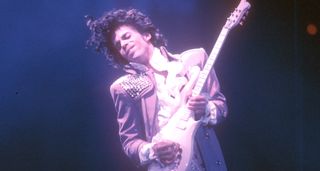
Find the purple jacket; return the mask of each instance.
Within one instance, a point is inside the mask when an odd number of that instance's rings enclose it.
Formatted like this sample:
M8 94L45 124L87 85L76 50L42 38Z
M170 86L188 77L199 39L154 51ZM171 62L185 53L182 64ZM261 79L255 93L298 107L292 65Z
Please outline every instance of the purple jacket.
M126 155L138 165L139 165L139 152L144 144L151 142L153 136L158 132L157 107L156 85L152 70L143 71L143 72L136 70L130 70L130 73L119 78L110 86L110 90L117 114L117 119L119 126L119 134L123 149ZM212 126L208 125L199 127L195 138L207 171L208 170L227 170L225 164L222 152L221 151L220 146ZM208 92L210 96L210 100L214 103L217 108L218 121L222 120L226 117L227 113L226 99L220 91L220 86L214 70L213 68L202 92ZM183 63L185 59L191 61L193 65L198 65L202 68L207 57L206 53L202 48L198 49L193 49L186 51L179 55L172 55L162 48L161 50L162 54L167 56L171 60L181 59Z

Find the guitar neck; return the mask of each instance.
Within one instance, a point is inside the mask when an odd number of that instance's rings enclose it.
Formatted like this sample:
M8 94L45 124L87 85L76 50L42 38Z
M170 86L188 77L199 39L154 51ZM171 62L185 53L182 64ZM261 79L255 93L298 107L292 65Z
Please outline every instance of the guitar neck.
M202 71L200 72L199 77L193 90L192 95L195 96L200 95L200 94L208 76L215 62L223 44L230 30L228 28L224 27L223 28L220 33L216 42L215 43L213 48L210 54Z

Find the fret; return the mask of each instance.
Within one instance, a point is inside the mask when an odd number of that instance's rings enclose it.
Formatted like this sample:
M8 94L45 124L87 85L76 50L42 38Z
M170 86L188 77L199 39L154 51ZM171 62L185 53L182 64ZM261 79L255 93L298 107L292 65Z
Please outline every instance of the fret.
M205 81L205 79L200 79L197 81L197 85L202 86L203 86L203 85Z
M193 96L198 95L200 94L202 89L209 74L211 70L222 46L227 35L229 31L229 30L225 28L223 28L219 35L217 40L209 56L203 69L200 73L197 81L192 93Z
M201 79L206 79L206 74L200 74L198 79L200 80Z
M209 73L211 69L212 64L210 67L204 67L206 68L202 71L204 75Z
M208 73L204 73L200 75L199 76L198 80L200 83L200 79L205 81L207 77Z

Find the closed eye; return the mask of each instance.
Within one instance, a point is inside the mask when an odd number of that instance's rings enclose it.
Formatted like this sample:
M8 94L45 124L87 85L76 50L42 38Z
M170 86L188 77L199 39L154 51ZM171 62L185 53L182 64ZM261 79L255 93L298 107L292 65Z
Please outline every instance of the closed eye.
M123 40L129 39L131 36L131 34L127 32L128 33L125 33L122 37Z

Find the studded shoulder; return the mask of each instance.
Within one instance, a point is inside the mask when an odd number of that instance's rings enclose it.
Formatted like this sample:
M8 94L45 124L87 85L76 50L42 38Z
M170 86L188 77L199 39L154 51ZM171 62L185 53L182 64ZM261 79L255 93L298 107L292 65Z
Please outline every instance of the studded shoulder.
M128 75L120 82L120 86L125 90L128 95L134 99L136 99L140 97L142 93L152 86L152 82L151 81L148 77L146 73L138 73L140 74Z

